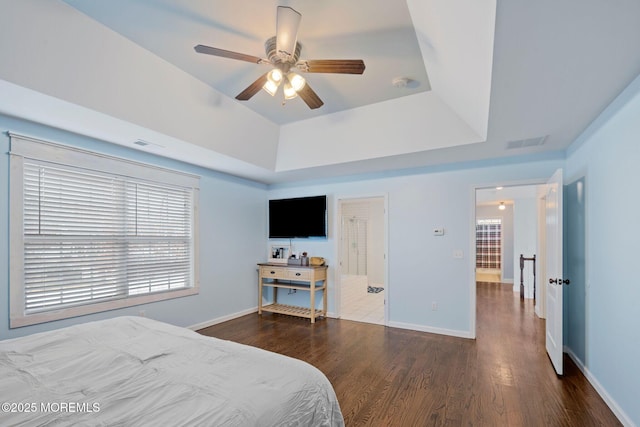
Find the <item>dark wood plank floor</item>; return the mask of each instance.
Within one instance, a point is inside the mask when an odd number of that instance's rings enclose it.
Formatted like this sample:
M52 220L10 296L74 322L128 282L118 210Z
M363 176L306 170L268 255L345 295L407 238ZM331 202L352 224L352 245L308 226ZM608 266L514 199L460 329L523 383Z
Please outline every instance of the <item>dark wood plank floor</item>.
M251 345L304 360L322 370L334 386L347 426L612 426L621 425L603 401L569 358L565 356L565 376L557 377L544 350L544 321L534 316L532 301L522 302L508 285L478 283L477 340L450 337L337 319L322 319L313 324L306 320L276 314L249 315L201 330L203 334Z

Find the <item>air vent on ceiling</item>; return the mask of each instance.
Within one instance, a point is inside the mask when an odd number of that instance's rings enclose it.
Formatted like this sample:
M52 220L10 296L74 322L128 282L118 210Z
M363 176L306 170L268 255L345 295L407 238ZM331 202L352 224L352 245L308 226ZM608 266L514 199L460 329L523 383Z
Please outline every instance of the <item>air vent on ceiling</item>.
M539 146L543 145L546 141L549 135L544 135L546 136L513 141L508 141L506 149L515 149Z
M140 139L137 140L132 143L134 144L143 147L151 146L149 147L151 148L157 147L164 148L164 146L154 143L150 142Z

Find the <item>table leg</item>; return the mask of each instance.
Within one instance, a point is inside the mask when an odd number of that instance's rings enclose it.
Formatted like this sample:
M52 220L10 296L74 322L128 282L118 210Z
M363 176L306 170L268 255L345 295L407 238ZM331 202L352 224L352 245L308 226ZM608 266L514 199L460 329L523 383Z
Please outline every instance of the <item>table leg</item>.
M258 314L262 314L262 304L263 288L263 284L262 286L263 280L262 278L259 274L258 289L259 287L258 306Z
M310 287L310 297L311 323L315 323L315 277L311 280Z

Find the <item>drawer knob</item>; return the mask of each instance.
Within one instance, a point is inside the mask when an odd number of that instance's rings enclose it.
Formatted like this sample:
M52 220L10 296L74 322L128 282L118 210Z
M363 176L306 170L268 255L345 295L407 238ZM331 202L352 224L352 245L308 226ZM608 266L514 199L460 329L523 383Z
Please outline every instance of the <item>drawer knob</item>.
M270 274L274 274L277 272L274 271L270 271Z
M297 276L300 276L302 274L298 272L299 273L294 274Z

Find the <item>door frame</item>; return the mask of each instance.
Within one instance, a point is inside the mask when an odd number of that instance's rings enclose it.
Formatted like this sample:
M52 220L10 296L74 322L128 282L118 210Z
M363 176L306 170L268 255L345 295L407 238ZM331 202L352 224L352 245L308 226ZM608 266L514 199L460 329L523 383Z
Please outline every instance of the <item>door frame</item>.
M499 186L505 187L516 186L532 186L545 185L548 178L535 178L537 179L517 180L508 180L482 184L477 184L473 185L470 192L471 200L470 218L468 222L470 224L469 235L469 271L471 272L469 280L470 320L470 331L469 338L477 339L477 304L476 269L476 241L475 237L476 223L476 209L477 205L476 194L477 190L488 189L495 188Z
M548 277L546 271L546 188L540 187L537 197L538 221L538 232L537 253L538 253L536 265L536 276L539 283L537 287L536 304L534 311L539 318L546 319L546 278Z
M384 308L384 326L388 325L389 319L389 307L390 295L389 288L388 263L389 257L388 244L389 240L388 235L388 193L368 195L355 195L343 196L337 195L336 214L333 221L336 236L334 245L337 256L334 282L336 283L335 297L336 317L341 319L342 311L342 284L341 277L343 273L342 266L343 253L342 236L342 207L343 203L362 201L373 199L382 199L384 212L383 217L383 275L384 297L385 301Z

